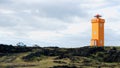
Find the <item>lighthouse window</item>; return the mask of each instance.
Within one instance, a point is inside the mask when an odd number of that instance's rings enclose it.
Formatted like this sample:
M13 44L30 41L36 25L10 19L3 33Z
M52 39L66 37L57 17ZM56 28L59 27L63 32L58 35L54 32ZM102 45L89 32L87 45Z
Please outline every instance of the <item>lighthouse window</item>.
M96 40L94 40L94 44L96 47L97 43Z
M102 44L102 40L100 40L101 45Z
M96 34L96 32L93 33Z
M100 24L100 27L102 27L102 24Z

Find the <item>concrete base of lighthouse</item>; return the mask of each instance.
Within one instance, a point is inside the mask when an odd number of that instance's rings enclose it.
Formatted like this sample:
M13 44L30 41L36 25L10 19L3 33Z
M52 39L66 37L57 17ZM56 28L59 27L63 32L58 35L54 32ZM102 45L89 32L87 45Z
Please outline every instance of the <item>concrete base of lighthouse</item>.
M104 47L104 45L100 44L99 43L97 39L91 39L90 46L95 46L100 47Z
M97 40L95 39L91 39L91 43L90 46L97 46L98 44L97 45Z

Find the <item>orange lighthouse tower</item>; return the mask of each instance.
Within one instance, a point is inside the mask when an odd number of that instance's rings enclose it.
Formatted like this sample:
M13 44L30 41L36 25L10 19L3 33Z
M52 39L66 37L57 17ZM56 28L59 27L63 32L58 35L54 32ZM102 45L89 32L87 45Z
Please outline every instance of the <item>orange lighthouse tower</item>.
M92 26L92 37L91 41L90 46L96 46L103 47L104 45L104 26L105 20L100 17L102 16L98 14L94 16L95 18L91 20Z

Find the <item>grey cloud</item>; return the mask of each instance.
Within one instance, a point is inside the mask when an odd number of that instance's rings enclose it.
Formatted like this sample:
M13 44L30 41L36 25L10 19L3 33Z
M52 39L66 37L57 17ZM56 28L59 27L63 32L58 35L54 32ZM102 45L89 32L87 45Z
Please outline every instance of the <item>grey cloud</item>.
M0 17L5 19L4 22L1 18L0 22L2 22L1 25L2 26L7 26L17 30L18 28L15 27L18 26L22 26L22 29L23 27L26 31L28 26L28 30L30 28L35 29L50 30L64 29L67 28L66 25L62 24L68 22L69 24L72 18L69 17L73 17L76 16L83 17L87 16L85 12L82 11L78 5L78 4L67 2L69 3L50 3L52 2L45 4L32 4L34 5L30 4L25 4L19 3L21 4L17 3L17 4L13 2L8 4L9 5L4 4L6 5L3 5L3 7L11 9L17 12L17 13L13 15L16 16L11 18L10 16L0 16ZM40 20L38 21L34 19L33 20L33 16L44 17L46 17L46 21L48 17L49 18L54 18L52 19L56 18L54 19L62 21L59 24L56 20L56 23L52 23L50 20L49 23L40 21ZM24 10L30 10L31 12L30 14L23 12L22 11ZM39 10L39 13L35 13L35 10ZM21 18L22 20L22 21L18 19L15 18ZM20 27L19 29L21 29Z
M115 31L112 29L107 28L105 31L105 44L108 45L113 45L118 46L120 43L120 34L116 31Z
M58 38L58 39L57 42L58 40L58 45L60 45L62 47L77 47L88 46L90 43L91 35L90 30L89 28L86 32L75 34L71 35L73 34L67 34L60 38Z
M39 3L35 4L37 3L33 4L35 3L31 4L21 3L17 3L13 1L13 3L9 4L11 5L6 7L13 8L20 11L20 10L29 9L33 10L33 11L37 9L38 11L39 9L39 13L35 15L40 15L48 17L52 17L64 20L65 21L67 21L69 16L69 19L71 17L78 16L84 18L82 17L87 17L88 13L87 15L87 11L83 11L83 10L80 6L79 7L80 3L68 1L64 3L65 2L60 2L59 0L58 2L52 1L54 2L50 1L52 2L47 2L47 1L43 3Z
M11 1L9 0L0 0L1 5L3 3L11 3Z
M38 3L30 3L32 4L25 2L27 3L24 3L14 2L18 0L0 0L0 8L4 8L6 9L13 10L17 13L13 14L7 15L0 15L0 27L4 29L6 31L10 31L14 33L15 37L15 40L14 37L12 37L8 39L11 40L11 38L13 38L12 41L16 41L14 40L20 41L25 40L25 42L28 42L35 43L30 41L32 40L27 39L27 33L31 32L32 31L56 31L60 32L59 31L67 29L69 24L72 24L70 23L72 19L72 18L76 16L83 19L88 20L88 17L92 14L88 14L91 10L80 6L83 2L78 1L78 0L73 2L68 0L64 2L59 2L61 1L55 2L55 0L54 0L50 2ZM44 42L37 41L36 43L43 45L59 45L63 47L65 46L66 48L69 44L69 47L78 47L82 45L89 45L90 39L91 39L90 30L86 31L84 32L86 33L80 34L80 33L73 35L64 35L63 37L57 38L55 39L57 40L51 43L47 42L48 41ZM107 29L106 31L107 33L105 35L106 41L108 41L114 39L114 41L116 40L120 40L119 37L120 35L113 31ZM30 10L30 12L24 12L24 10ZM9 41L4 39L3 41ZM84 2L87 3L87 0ZM38 19L34 18L37 17L38 17ZM111 22L114 22L112 19ZM85 36L80 36L80 35L84 35ZM115 33L114 35L111 33ZM116 20L119 21L119 19ZM97 7L96 10L98 9ZM38 10L37 12L35 11ZM110 2L112 2L111 0ZM16 37L17 35L17 39Z
M3 27L12 27L17 25L15 18L11 17L13 16L6 15L8 16L3 15L1 16L0 14L0 26Z
M0 22L0 26L3 30L8 31L10 31L14 33L14 35L19 37L20 36L26 36L27 38L27 33L31 32L32 31L55 31L62 30L67 28L67 25L62 22L61 23L56 21L54 21L54 23L50 21L49 20L48 22L46 17L44 21L40 20L40 21L35 19L31 16L20 16L18 15L14 17L10 16L4 16L6 17L2 16L2 18L0 15L1 19Z
M45 7L43 10L46 12L48 17L56 17L62 19L60 18L67 19L67 17L75 17L73 16L85 17L86 15L85 11L84 13L82 9L79 9L81 8L76 5L66 4L62 4L62 6L58 5L50 5L49 7Z
M105 29L105 34L106 40L120 40L119 36L120 36L118 32L119 31L115 31L112 29ZM113 39L114 38L116 39Z

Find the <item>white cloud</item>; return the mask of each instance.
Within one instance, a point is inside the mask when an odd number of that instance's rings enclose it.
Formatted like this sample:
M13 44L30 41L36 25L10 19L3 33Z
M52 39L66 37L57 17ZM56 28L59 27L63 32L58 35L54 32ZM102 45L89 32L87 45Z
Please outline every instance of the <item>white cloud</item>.
M0 14L12 14L17 13L15 11L8 9L4 9L0 8Z
M63 35L55 32L47 31L32 31L28 33L29 35L30 40L31 39L38 40L49 40L47 39L52 40L54 38L58 37L62 37Z
M24 10L22 12L30 14L32 13L32 11L28 9Z
M31 3L29 4L33 3L37 3L44 2L44 0L19 0L15 1L17 0L12 0L13 2L22 3L29 3L27 4Z
M62 31L60 31L64 34L72 34L70 35L75 34L80 34L82 36L84 35L82 33L87 31L90 27L91 23L86 21L86 20L78 17L74 17L72 21L74 23L69 24L67 29Z
M97 9L102 8L108 5L109 3L106 2L106 0L93 0L95 1L91 0L88 0L86 1L87 0L83 1L84 2L80 4L80 6L86 9L87 11L87 9L92 10L93 10Z

